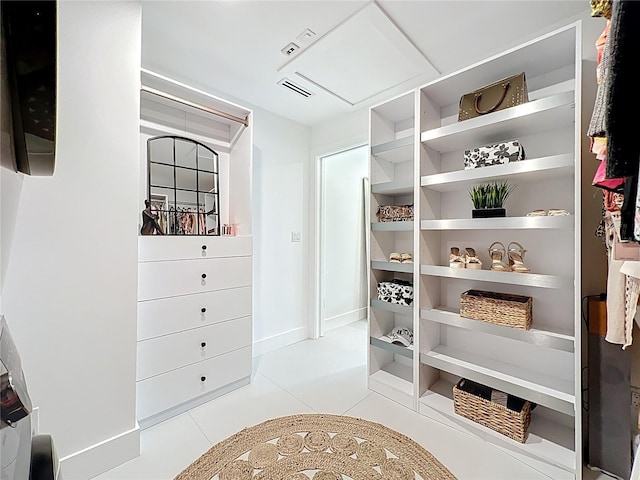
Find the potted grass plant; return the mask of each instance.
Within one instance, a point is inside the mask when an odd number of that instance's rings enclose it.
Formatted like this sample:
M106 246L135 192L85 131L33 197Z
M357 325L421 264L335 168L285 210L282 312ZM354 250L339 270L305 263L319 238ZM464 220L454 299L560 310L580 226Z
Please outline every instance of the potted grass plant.
M474 206L472 213L472 218L479 218L502 217L506 217L506 210L503 205L513 190L513 186L509 186L507 182L493 182L491 183L478 185L471 188L468 192Z

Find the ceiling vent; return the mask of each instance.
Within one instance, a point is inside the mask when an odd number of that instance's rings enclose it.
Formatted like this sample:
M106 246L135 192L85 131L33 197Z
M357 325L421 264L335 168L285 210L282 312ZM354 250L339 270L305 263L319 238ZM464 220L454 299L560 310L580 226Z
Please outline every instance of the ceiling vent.
M277 83L282 86L297 94L306 98L308 98L314 95L314 93L309 91L297 84L293 82L286 78L284 78Z

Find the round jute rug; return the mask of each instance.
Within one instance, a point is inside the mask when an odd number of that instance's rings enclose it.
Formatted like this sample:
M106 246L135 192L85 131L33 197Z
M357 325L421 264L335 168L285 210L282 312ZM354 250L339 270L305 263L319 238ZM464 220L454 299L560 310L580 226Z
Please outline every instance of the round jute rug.
M410 438L380 424L352 417L322 414L301 414L272 419L243 430L217 444L179 474L174 480L380 480L457 480L431 453Z

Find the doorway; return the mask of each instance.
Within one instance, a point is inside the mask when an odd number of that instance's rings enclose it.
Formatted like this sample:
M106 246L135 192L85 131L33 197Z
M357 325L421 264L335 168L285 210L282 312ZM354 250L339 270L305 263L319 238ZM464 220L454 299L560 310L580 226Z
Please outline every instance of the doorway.
M365 180L368 175L368 151L366 145L360 145L343 151L320 157L321 206L320 211L320 318L319 333L321 337L327 331L367 318L367 297L365 198Z

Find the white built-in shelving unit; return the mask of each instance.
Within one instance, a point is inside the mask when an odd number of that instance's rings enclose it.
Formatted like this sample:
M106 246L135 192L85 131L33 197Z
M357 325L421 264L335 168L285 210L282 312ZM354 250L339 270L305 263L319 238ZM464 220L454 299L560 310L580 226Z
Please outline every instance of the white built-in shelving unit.
M581 25L579 21L434 81L408 93L371 108L371 186L369 358L369 384L372 389L430 417L487 440L553 478L581 478L582 469L580 264L581 62ZM527 439L524 445L454 413L452 386L463 377L536 403ZM528 331L460 317L460 295L471 288L533 297L533 324ZM461 95L520 72L525 72L530 102L460 122L456 118ZM495 180L506 181L515 188L506 203L507 217L472 219L468 188ZM514 139L521 141L526 155L523 161L465 171L462 157L466 149ZM531 273L491 272L488 248L495 241L521 243L526 250L524 260ZM414 279L414 306L400 309L376 300L376 283L393 277ZM378 204L414 204L415 219L412 226L376 223L375 214ZM410 355L377 339L395 325L412 325L416 339ZM483 264L482 270L449 268L450 248L474 248ZM415 266L406 265L387 263L390 251L413 252ZM525 214L537 209L565 209L571 215L530 217Z
M377 284L395 278L413 281L417 265L413 263L393 263L388 261L392 252L415 254L414 241L416 221L379 222L376 214L379 206L413 204L417 173L414 159L416 142L415 133L415 112L416 92L412 91L371 109L370 122L370 217L368 243L370 257L369 284L370 288L369 323L368 383L370 388L397 401L410 408L414 408L414 348L382 342L379 338L388 333L396 326L408 327L415 331L416 307L393 304L377 300Z

